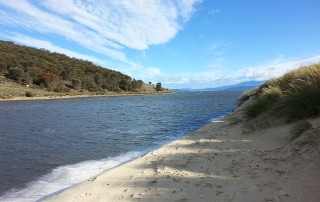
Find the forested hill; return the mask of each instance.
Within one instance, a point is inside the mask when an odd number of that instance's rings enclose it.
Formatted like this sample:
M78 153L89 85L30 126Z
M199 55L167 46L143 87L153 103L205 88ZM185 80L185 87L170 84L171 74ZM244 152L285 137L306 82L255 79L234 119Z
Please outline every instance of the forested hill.
M74 58L71 58L63 54L51 52L43 49L39 49L15 44L13 42L1 41L0 39L0 76L3 75L7 78L15 81L18 83L28 85L34 85L48 89L57 92L67 92L73 89L94 92L105 91L124 92L134 92L139 91L144 82L140 80L137 81L126 75L119 72L104 68L94 64L92 62Z

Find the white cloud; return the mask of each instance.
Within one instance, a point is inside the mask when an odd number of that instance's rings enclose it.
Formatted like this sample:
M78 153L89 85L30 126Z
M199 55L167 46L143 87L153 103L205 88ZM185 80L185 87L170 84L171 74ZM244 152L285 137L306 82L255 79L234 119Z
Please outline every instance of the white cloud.
M211 10L207 12L209 13L207 14L212 15L220 13L220 10L219 9L211 9Z
M206 67L214 70L219 69L223 69L223 67L228 66L228 61L225 56L227 52L231 49L237 45L234 42L230 41L228 42L223 43L219 42L213 42L210 44L208 46L205 50L205 56L208 57L212 58L211 61L208 62L208 64L204 65Z
M167 42L174 37L181 28L184 22L188 21L195 10L194 6L200 0L168 0L164 1L154 0L97 0L93 1L85 0L80 1L68 0L54 0L32 1L24 0L14 1L0 0L0 11L2 15L0 19L0 23L10 26L22 27L31 31L61 36L93 51L101 53L120 61L125 62L129 62L122 49L127 48L138 50L143 50L147 49L152 45L162 44Z
M154 67L152 68L147 68L146 73L148 77L148 78L152 78L161 76L162 74L160 69L158 68L154 68Z
M213 58L210 64L205 65L205 67L215 70L219 69L223 69L223 68L226 64L227 60L223 57L215 57L217 58Z
M206 51L208 54L212 54L213 52L213 54L217 51L222 51L218 49L221 48L221 44L216 42L214 42L210 44L209 45L206 50Z
M253 80L266 80L283 75L284 74L289 71L297 68L304 65L308 65L320 62L320 55L315 56L306 58L292 59L286 59L283 55L279 55L279 56L275 58L269 62L263 65L259 66L242 69L236 72L236 74L241 75L238 79Z
M194 73L190 72L183 75L176 76L168 75L162 75L162 82L166 87L171 88L183 88L187 87L192 88L202 88L215 87L223 85L231 85L233 84L251 80L267 80L276 77L280 76L289 71L297 68L304 65L308 65L320 62L320 55L315 56L306 58L292 59L288 59L283 56L284 55L280 55L275 58L271 60L266 62L262 65L253 66L251 67L232 70L229 68L224 67L224 69L230 69L228 72L220 68L216 68L203 72L198 72Z
M131 69L123 67L125 68L123 69L127 69L127 74L132 75L133 75L133 70L135 73L135 77L142 80L146 82L150 82L149 81L156 83L155 82L163 81L164 77L163 78L163 74L160 69L161 68L153 67L144 67L141 65L135 65L135 68Z

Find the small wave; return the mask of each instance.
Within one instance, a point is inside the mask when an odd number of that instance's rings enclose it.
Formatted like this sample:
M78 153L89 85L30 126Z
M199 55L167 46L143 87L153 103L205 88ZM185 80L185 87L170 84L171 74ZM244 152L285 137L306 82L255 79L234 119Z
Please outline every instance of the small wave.
M226 114L220 116L218 116L214 118L212 118L208 121L211 122L212 122L222 118L226 116Z
M14 189L10 190L0 197L0 201L5 202L26 202L37 201L39 202L47 199L61 192L72 185L79 183L89 178L99 174L105 171L113 168L136 158L143 154L140 152L128 152L128 153L115 157L106 158L106 159L86 161L71 165L61 166L54 169L50 173L27 185L26 188L19 190Z

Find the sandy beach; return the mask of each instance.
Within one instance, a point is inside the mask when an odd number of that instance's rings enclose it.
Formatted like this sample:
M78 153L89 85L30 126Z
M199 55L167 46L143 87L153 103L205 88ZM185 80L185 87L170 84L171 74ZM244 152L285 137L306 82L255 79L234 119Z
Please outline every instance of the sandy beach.
M320 201L320 161L319 145L315 146L306 143L308 137L319 138L320 128L320 119L310 119L313 128L306 135L290 143L288 133L293 124L284 124L273 126L269 128L255 131L249 134L243 134L243 123L241 119L241 108L228 116L213 122L196 131L191 133L180 139L147 154L138 159L101 174L69 188L48 201L54 202L69 201L171 201L176 202L199 201L307 201Z

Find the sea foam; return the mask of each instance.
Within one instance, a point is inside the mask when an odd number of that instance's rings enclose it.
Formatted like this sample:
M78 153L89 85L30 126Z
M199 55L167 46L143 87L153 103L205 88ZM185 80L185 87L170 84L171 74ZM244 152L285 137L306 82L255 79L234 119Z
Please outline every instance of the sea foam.
M5 202L28 202L35 201L40 202L52 197L60 193L64 190L71 186L103 172L113 168L136 158L140 156L143 152L128 152L128 153L114 157L98 160L94 160L86 161L71 165L61 166L54 169L48 174L41 177L37 180L28 184L25 188L19 190L15 189L10 190L0 197L0 201Z

